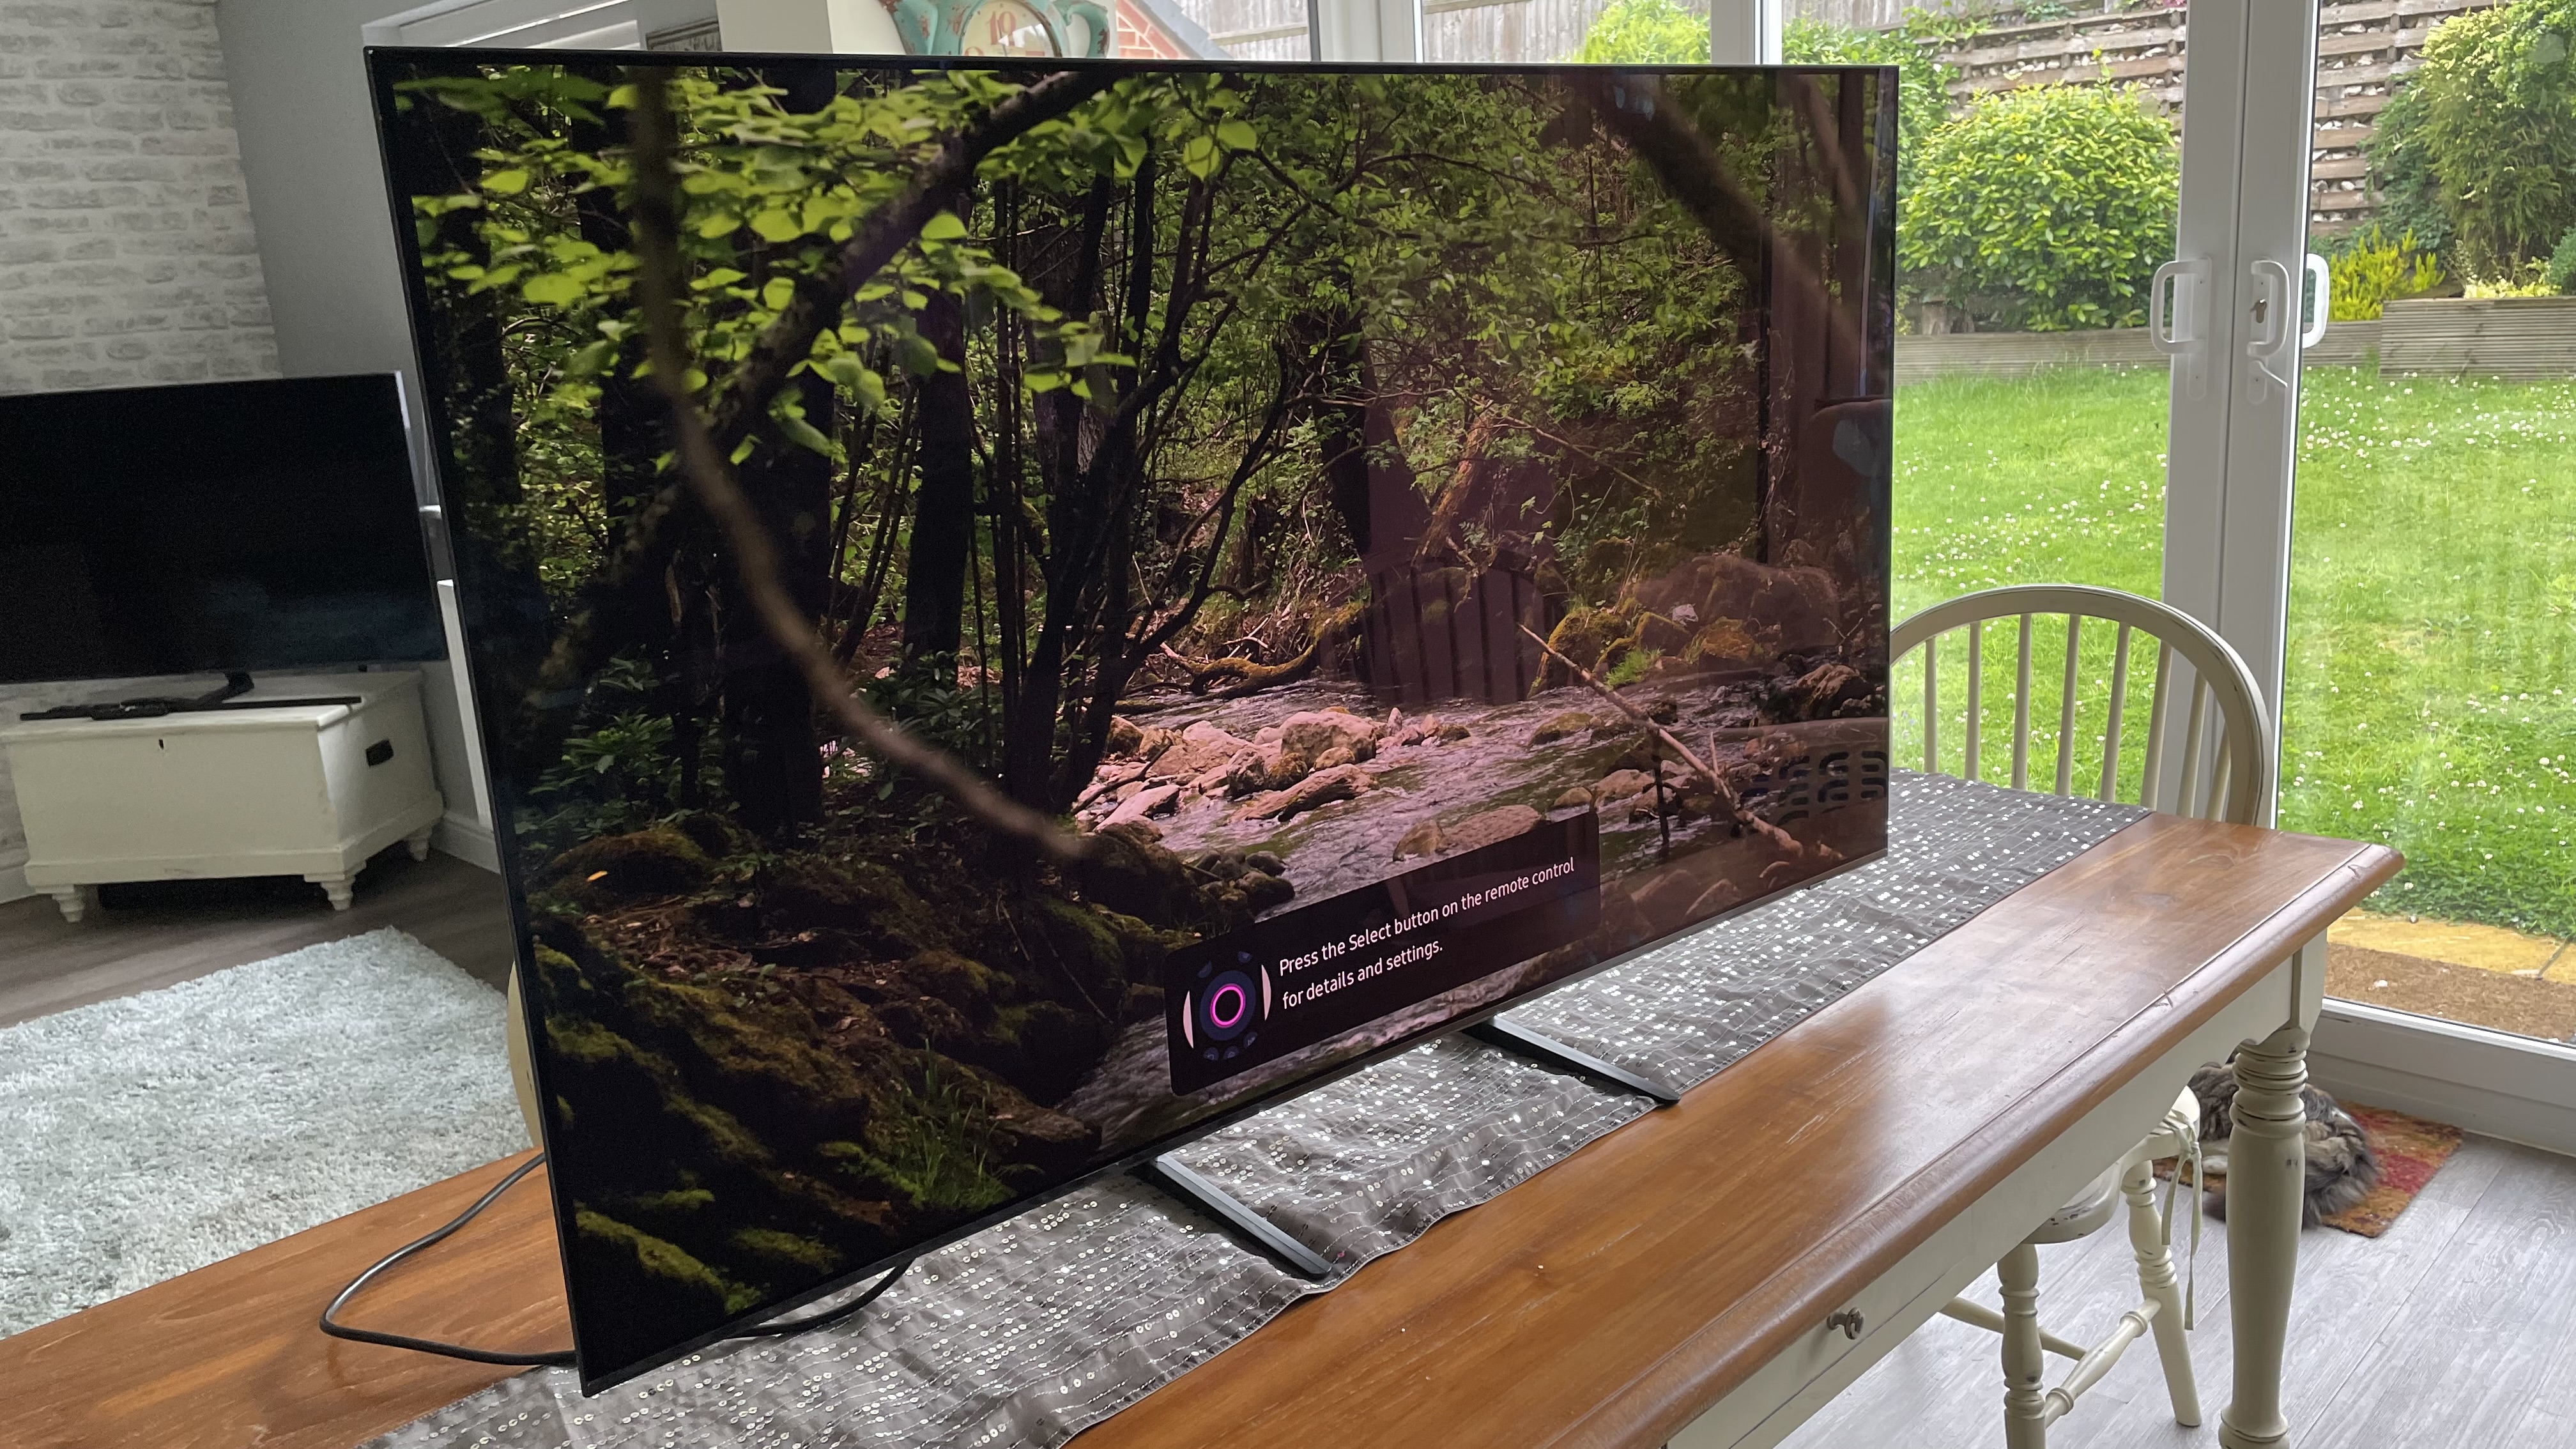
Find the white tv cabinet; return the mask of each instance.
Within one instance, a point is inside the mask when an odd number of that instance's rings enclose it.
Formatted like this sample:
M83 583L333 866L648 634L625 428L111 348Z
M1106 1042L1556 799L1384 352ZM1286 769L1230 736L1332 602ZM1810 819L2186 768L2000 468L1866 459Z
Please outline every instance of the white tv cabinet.
M263 677L230 708L135 719L26 721L0 716L0 750L5 748L31 854L24 871L30 885L54 897L68 921L81 921L100 884L161 879L293 874L322 886L335 910L350 907L353 877L369 858L400 839L421 859L445 805L433 782L417 672ZM353 695L357 703L259 707L262 701Z

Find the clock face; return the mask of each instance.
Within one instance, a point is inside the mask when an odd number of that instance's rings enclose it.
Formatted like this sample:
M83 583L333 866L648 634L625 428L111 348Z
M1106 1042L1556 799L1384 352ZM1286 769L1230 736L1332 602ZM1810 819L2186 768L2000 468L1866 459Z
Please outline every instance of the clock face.
M967 8L959 26L959 54L963 56L1052 56L1061 53L1049 22L1025 0L984 0Z

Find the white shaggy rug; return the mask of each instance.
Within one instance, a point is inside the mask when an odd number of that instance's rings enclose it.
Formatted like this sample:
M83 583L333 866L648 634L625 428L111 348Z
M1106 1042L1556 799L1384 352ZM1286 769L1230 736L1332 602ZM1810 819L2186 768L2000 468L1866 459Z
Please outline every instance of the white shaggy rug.
M218 972L172 987L0 1027L0 1336L17 1332L518 1151L528 1145L507 1070L503 997L400 930L388 928Z

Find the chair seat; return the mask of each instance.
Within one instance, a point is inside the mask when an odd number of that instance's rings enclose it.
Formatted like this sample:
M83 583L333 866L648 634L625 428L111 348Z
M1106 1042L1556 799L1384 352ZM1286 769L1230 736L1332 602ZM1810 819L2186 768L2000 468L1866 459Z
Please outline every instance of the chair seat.
M2130 1154L2109 1167L2026 1236L2025 1242L2033 1244L2062 1243L2082 1239L2104 1226L2120 1206L2120 1179L2128 1164L2142 1158L2153 1159L2180 1156L2185 1145L2182 1134L2187 1131L2196 1136L2199 1110L2196 1096L2187 1086L2173 1103L2169 1117ZM2224 1170L2217 1163L2210 1170Z
M2055 1211L2023 1240L2032 1244L2052 1244L2078 1240L2091 1235L2105 1225L2120 1205L2119 1182L2122 1166L2114 1163L2066 1204Z

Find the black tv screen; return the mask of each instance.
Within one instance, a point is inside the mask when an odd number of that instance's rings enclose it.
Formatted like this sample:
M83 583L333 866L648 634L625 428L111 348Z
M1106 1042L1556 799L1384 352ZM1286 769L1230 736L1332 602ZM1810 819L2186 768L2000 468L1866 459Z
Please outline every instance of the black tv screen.
M443 632L428 566L396 377L387 373L0 397L0 681L60 680L219 671L274 671L444 657Z
M594 1390L1300 1090L1884 849L1894 73L1875 69L1459 69L966 62L375 51L371 61L501 826L582 1378ZM671 416L643 365L632 136L640 87L659 87L675 118L674 183L687 381L777 549L791 610L876 708L1089 845L1061 867L847 740L753 611L725 534L672 465Z

